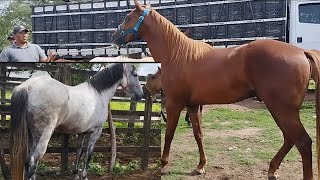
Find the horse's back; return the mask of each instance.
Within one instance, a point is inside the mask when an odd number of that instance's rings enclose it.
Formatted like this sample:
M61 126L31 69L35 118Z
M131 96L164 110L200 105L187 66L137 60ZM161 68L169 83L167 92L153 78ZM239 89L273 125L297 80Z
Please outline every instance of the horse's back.
M29 105L32 106L39 106L43 107L48 106L48 108L58 106L64 104L65 102L68 98L68 90L67 86L60 82L54 79L47 75L43 75L39 76L34 76L24 82L15 89L17 89L22 86L26 86L28 87L28 91Z

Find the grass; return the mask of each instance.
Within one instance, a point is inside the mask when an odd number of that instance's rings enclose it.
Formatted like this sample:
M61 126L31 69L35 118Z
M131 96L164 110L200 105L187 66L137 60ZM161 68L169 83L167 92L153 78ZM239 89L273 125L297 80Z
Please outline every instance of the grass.
M214 164L220 164L219 159L223 158L229 164L225 166L240 167L244 169L249 169L259 165L268 168L268 164L273 157L281 147L283 143L282 133L271 116L268 110L264 109L251 109L245 112L226 108L216 108L204 113L202 121L204 132L204 141L206 154L209 159L207 169L213 168ZM197 146L193 136L192 129L185 123L183 114L180 118L173 142L175 153L173 157L171 149L171 159L169 159L170 166L167 170L171 172L162 176L162 180L170 180L183 179L188 177L187 173L191 172L198 162L199 155ZM315 142L315 107L314 102L306 101L301 108L301 120L308 133L313 140ZM247 129L249 128L255 128L259 129L259 133L248 138L243 138L235 136L218 137L214 136L211 137L210 132L214 131L239 130ZM294 147L287 155L284 160L286 163L295 162L301 159L297 150ZM315 160L315 143L313 144L313 154ZM164 128L162 131L162 139L164 134Z
M117 161L115 164L114 169L113 167L113 172L114 174L119 176L123 176L127 174L131 173L140 169L140 161L137 160L133 160L131 161L126 164L121 164Z
M130 110L130 102L115 102L111 101L110 106L112 110ZM153 103L152 110L154 112L160 112L161 110L161 105L158 103ZM141 102L138 102L136 108L137 111L144 111L145 107L145 104Z

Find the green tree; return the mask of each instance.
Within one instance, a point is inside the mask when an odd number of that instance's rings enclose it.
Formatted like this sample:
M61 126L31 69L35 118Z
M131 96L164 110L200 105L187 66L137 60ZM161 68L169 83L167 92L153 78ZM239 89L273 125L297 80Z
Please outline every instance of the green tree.
M8 45L8 41L6 40L7 36L11 33L14 26L19 25L23 25L30 29L31 31L32 27L32 23L31 18L32 10L31 6L35 5L44 4L52 4L55 2L51 0L2 0L1 4L8 4L8 6L3 9L0 15L0 50L4 48L4 47ZM59 3L56 0L55 3ZM59 1L62 2L62 0Z
M31 27L31 9L29 4L17 2L11 2L7 8L2 11L5 11L1 14L0 21L0 49L2 49L9 44L8 43L6 39L9 34L11 33L14 26L19 24L24 25L29 28Z

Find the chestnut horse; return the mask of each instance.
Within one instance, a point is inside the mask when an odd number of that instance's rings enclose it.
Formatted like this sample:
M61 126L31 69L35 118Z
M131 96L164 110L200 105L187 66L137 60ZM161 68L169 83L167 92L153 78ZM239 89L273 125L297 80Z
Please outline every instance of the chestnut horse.
M303 180L313 180L311 139L300 121L299 111L306 93L310 77L316 81L316 116L318 168L318 173L320 168L319 155L319 116L319 104L320 96L319 92L320 52L316 51L307 51L292 45L283 42L272 40L259 40L232 48L215 48L203 42L194 40L187 37L169 21L149 6L142 6L135 0L135 8L129 13L113 35L113 42L118 45L137 39L144 39L147 43L150 51L156 62L161 62L162 72L161 78L162 88L166 96L166 103L167 119L164 148L161 160L161 167L164 168L168 161L170 147L181 111L186 106L190 114L194 134L200 153L200 161L194 173L204 173L204 167L207 161L203 143L203 132L201 126L200 104L221 104L232 103L256 96L262 99L282 132L284 139L284 144L271 161L268 172L269 179L277 179L276 170L279 168L281 161L295 144L302 157L303 171Z
M154 95L162 93L162 95L164 95L162 92L161 77L161 68L158 67L158 71L154 74L152 75L150 79L148 79L146 83L143 87L143 90L144 94L149 95L150 95L155 99ZM190 117L188 111L186 113L185 120L188 124L189 126L190 124ZM161 114L165 122L167 122L167 119L163 112L163 110L161 110ZM200 111L202 112L203 107L204 106L200 105Z

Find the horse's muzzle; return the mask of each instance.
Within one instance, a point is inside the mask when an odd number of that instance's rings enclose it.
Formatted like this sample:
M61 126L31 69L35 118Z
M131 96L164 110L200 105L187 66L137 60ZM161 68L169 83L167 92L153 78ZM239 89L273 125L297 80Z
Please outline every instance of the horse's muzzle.
M111 38L112 38L112 43L118 45L116 46L121 46L123 43L124 39L121 35L117 29L113 34Z
M133 99L135 101L139 101L141 99L143 95L140 95L134 94Z

